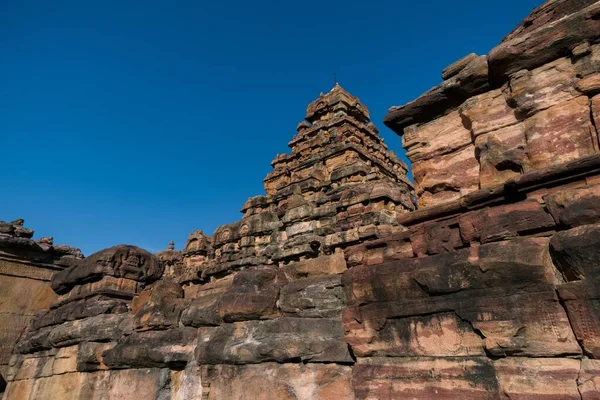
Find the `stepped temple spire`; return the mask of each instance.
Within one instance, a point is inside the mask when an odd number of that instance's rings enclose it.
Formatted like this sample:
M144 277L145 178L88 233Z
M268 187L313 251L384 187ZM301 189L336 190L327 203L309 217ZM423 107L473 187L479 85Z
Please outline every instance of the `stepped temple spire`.
M407 167L393 152L389 152L375 125L371 123L368 109L361 101L336 83L328 93L322 94L308 105L304 119L297 127L297 133L288 144L291 149L290 154L278 154L272 162L273 169L264 180L266 195L250 198L242 208L244 216L240 222L220 227L215 231L211 258L200 266L200 275L203 279L247 266L271 264L282 265L295 261L329 254L370 238L378 238L402 229L396 221L397 215L415 209L412 185L406 176Z

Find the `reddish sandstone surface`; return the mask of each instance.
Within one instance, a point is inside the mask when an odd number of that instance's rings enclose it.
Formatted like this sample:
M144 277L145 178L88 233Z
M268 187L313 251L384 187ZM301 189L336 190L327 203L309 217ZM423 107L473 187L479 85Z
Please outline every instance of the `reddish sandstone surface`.
M400 135L412 165L415 186L407 179L408 168L385 145L362 102L338 85L311 102L287 153L276 157L264 182L266 195L250 198L242 208L242 220L218 228L211 238L199 230L192 232L182 252L170 248L155 255L134 246L116 246L84 258L76 249L55 245L47 238L36 242L21 221L0 224L0 297L1 339L0 374L8 384L3 399L408 399L600 400L600 158L597 126L600 119L600 1L551 0L536 9L487 56L468 55L442 71L443 83L406 105L390 109L384 123Z

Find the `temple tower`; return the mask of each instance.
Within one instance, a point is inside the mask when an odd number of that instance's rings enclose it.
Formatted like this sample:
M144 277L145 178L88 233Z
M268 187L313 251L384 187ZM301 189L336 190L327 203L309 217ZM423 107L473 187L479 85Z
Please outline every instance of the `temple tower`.
M388 151L375 125L371 123L368 110L358 99L337 84L326 94L322 94L308 105L304 121L298 124L296 136L289 142L290 154L278 154L272 162L273 170L264 180L266 195L250 198L241 209L245 216L239 222L219 227L212 238L214 255L202 267L201 276L223 275L230 270L254 265L281 264L332 253L349 245L384 236L401 229L396 220L398 214L414 210L413 187L406 175L408 167L392 152Z

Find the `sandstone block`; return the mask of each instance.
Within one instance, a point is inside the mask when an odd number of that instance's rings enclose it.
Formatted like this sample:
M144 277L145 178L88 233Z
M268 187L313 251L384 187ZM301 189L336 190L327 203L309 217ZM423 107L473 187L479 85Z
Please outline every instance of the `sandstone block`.
M84 375L91 375L82 389L81 399L102 400L105 398L111 399L128 400L151 399L159 399L168 398L169 392L168 383L170 374L168 369L146 368L134 369L103 371Z
M594 223L600 221L600 184L595 186L558 191L544 196L543 198L549 211L555 220L557 224L570 227Z
M420 122L428 122L445 111L459 106L463 101L473 96L487 91L489 87L488 74L488 62L486 56L478 56L457 74L435 87L431 89L415 100L401 107L392 107L384 119L385 124L398 134L402 136L402 128Z
M389 339L394 333L398 334L413 321L407 319L404 323L395 320L425 314L430 314L454 310L462 321L467 321L473 326L460 325L447 335L455 339L444 339L450 346L449 353L465 352L463 343L472 343L475 339L474 332L485 338L483 342L486 351L496 356L518 355L541 357L563 355L580 355L581 351L564 310L561 306L552 285L528 290L521 294L518 289L506 290L508 288L465 291L434 298L378 303L347 307L344 312L344 328L355 345L359 344L368 349L367 343L373 343L372 348L381 349L384 354L391 355L395 349L395 341ZM418 342L418 336L406 336L405 342ZM435 340L430 348L436 352ZM390 320L394 320L387 330L386 327ZM437 333L438 338L446 334ZM408 345L409 351L413 351Z
M372 203L378 200L386 200L401 204L409 207L413 202L410 191L406 186L398 184L394 182L383 180L374 183L369 197Z
M113 348L117 344L114 342L103 343L93 342L83 342L78 345L77 358L77 371L90 372L100 370L104 370L108 368L103 361L103 353Z
M46 282L51 280L52 275L55 271L49 269L33 268L28 264L23 264L10 259L4 259L4 257L0 257L0 273L4 275L14 277L15 286L19 285L18 281L27 281L34 284L37 280L40 287L46 287L49 294L48 304L52 303L52 298L56 296L53 290L47 286Z
M589 1L582 2L560 2L559 9L566 3L570 7L562 8L560 12L556 12L556 9L527 18L522 25L526 29L517 29L489 53L489 63L491 73L498 81L522 69L531 70L563 56L569 50L586 40L600 36L600 26L598 26L596 17L600 12L600 5ZM552 8L559 2L553 2L542 7Z
M318 221L302 221L304 222L299 222L292 225L286 228L286 232L289 238L290 237L301 234L309 233L315 231L319 226Z
M203 296L193 300L189 306L182 312L181 319L182 324L186 326L200 327L201 326L213 326L218 325L223 322L218 312L218 310L220 295L218 294L207 296Z
M444 253L453 251L457 248L463 247L463 240L462 240L457 220L455 218L447 220L421 224L415 227L411 230L410 239L412 244L412 248L415 254L419 257Z
M129 315L123 314L103 314L97 316L75 321L70 321L54 327L50 331L48 335L48 341L54 347L64 347L79 343L83 341L116 341L125 333L131 331L131 319Z
M559 295L565 306L572 327L576 337L583 349L586 355L596 359L600 358L600 279L597 278L590 281L576 281L567 283L559 286L558 291Z
M414 255L413 247L409 238L403 233L399 233L398 237L394 236L364 243L346 248L344 252L349 267L353 267L359 265L373 265L380 264L384 262L413 257Z
M579 0L577 1L567 0L554 1L546 2L533 10L511 33L506 36L505 40L510 40L516 37L520 37L526 33L530 33L546 25L557 21L579 11L584 8L595 3L595 0ZM573 52L575 55L575 48Z
M296 262L291 262L284 267L285 274L290 280L314 276L338 274L344 272L347 268L343 253L337 253L327 256L321 256L317 258L309 259Z
M550 241L550 247L553 260L558 269L562 273L564 280L569 282L559 286L558 291L560 297L564 303L576 336L588 356L600 359L600 280L598 276L598 262L600 255L598 248L600 225L585 225L555 234Z
M506 127L517 124L518 121L515 115L515 110L509 106L506 97L507 87L493 90L473 97L465 101L459 108L459 112L464 121L466 126L470 129L474 137Z
M186 365L185 369L181 370L170 370L170 395L169 400L207 399L203 394L210 389L210 383L202 381L201 374L201 368L193 361Z
M34 379L73 372L77 371L77 346L63 347L57 351L44 351L29 355L15 355L11 361L11 373L6 377L9 381L30 379Z
M363 162L358 160L353 161L349 164L344 165L332 171L329 178L332 182L339 181L343 179L358 175L367 175L371 170L370 166Z
M556 277L548 256L547 239L526 239L503 243L496 243L440 255L373 266L355 267L344 274L343 280L349 304L345 309L343 320L346 337L358 354L393 355L407 355L439 351L444 346L435 343L446 343L450 354L474 354L482 338L485 351L498 356L513 355L544 356L559 355L576 355L581 353L565 312L559 303L554 288ZM432 321L419 319L424 315L429 315L454 311L456 315L438 315ZM431 345L420 347L420 340Z
M232 322L256 319L268 319L278 316L277 303L280 288L287 283L287 279L281 269L275 266L264 266L251 268L238 272L234 278L232 286L222 295L219 301L218 310L219 315L224 322Z
M529 169L529 161L525 151L526 145L526 141L524 125L519 123L511 126L478 136L475 141L478 159L480 164L480 188L484 188L498 185L518 176Z
M49 341L49 335L53 328L54 327L45 327L37 330L29 329L14 347L15 352L24 354L31 353L38 351L46 350L52 348L52 346Z
M32 379L45 376L50 376L52 373L52 364L53 360L46 357L34 357L24 358L22 355L14 367L13 372L8 378L10 380L17 380ZM50 361L48 369L45 364Z
M357 266L350 269L343 275L342 280L348 303L353 304L418 299L426 299L430 295L449 294L465 290L498 287L505 287L515 284L552 284L556 282L555 273L548 255L548 238L532 238L493 243L423 258L399 260L372 266Z
M593 154L598 146L594 128L590 119L589 101L587 97L581 96L572 100L558 104L546 110L539 112L532 117L524 121L527 141L526 152L529 158L532 168L540 168L558 164Z
M479 188L479 164L475 156L475 148L472 144L462 149L455 152L430 159L418 161L413 164L413 173L415 181L416 191L419 201L419 206L424 207L436 205L456 199Z
M54 357L52 368L52 374L57 375L66 373L71 372L76 372L78 364L78 346L72 346L60 348Z
M359 357L388 356L404 357L419 356L485 356L482 339L473 331L473 327L469 323L462 320L454 313L440 313L426 316L419 316L396 319L378 320L370 321L366 319L360 322L352 317L344 319L344 327L346 331L346 341L351 347L355 355Z
M206 256L211 248L211 238L205 234L200 230L196 230L189 235L189 236L184 247L183 254L187 257L194 255L202 255Z
M125 299L131 299L143 290L144 284L131 279L123 278L117 278L110 276L103 276L100 280L76 286L66 294L60 295L51 307L56 308L67 303L96 296L102 296Z
M356 397L360 399L370 400L419 399L432 399L461 400L468 399L495 400L499 398L497 381L492 363L486 357L446 357L440 358L422 357L420 358L359 358L356 365L353 369L353 384Z
M181 286L177 283L164 280L161 280L149 289L146 290L133 300L132 308L133 318L133 328L139 331L154 329L167 329L178 325L181 313L187 302L183 299L184 292Z
M18 344L19 340L26 342L19 348L27 352L35 351L35 348L43 349L48 347L49 345L43 336L39 335L35 340L28 334L23 335L32 320L30 316L6 313L0 313L0 333L2 340L0 343L0 367L7 366L9 362L14 347Z
M516 113L522 118L533 114L539 111L570 100L579 95L579 93L575 88L577 81L575 68L569 58L561 58L557 60L530 71L521 71L512 75L510 81L510 91L508 99L509 104L514 108Z
M332 318L341 317L341 313L345 305L345 297L341 283L341 275L335 275L333 276L315 277L302 279L291 283L283 287L281 291L281 297L279 301L279 308L287 315L305 318Z
M446 80L454 76L464 69L468 64L477 58L477 56L475 53L471 53L448 66L442 72L442 79Z
M600 72L600 45L598 44L591 45L587 42L584 42L581 46L577 46L581 48L581 54L577 54L574 48L573 55L575 58L575 65L578 75L586 78L599 72Z
M597 278L600 265L600 225L595 224L577 227L569 230L556 233L552 238L550 242L550 250L554 263L567 282L585 279L590 280Z
M473 327L485 337L484 345L488 353L496 356L517 355L540 357L581 354L581 349L578 344L564 309L560 304L553 288L530 289L521 294L513 294L509 296L498 292L485 295L481 294L473 299L473 304L457 311L460 316L466 320L471 321Z
M102 371L91 373L76 372L41 378L16 381L10 383L4 398L12 400L52 400L56 399L67 400L87 399L92 400L115 399L129 400L140 399L162 399L170 391L164 387L168 385L169 371L157 369L129 369L131 370L108 371Z
M279 314L277 308L277 302L279 295L279 288L275 287L273 288L263 288L259 290L252 288L239 288L231 289L219 299L218 312L220 319L226 322L232 322L259 319L268 319L277 317Z
M498 379L501 397L513 399L532 400L552 398L570 400L580 400L577 383L580 367L580 361L571 359L556 359L514 358L510 357L493 362Z
M551 214L547 213L541 205L536 201L532 200L482 209L464 214L459 217L459 222L461 234L463 238L466 242L479 242L484 243L511 238L528 233L551 228L556 224Z
M64 322L91 317L103 314L118 314L128 312L127 300L110 298L101 296L94 296L92 297L83 299L64 304L46 311L40 312L33 321L32 325L35 330L46 326L58 325Z
M577 84L576 89L581 92L588 95L592 95L596 94L600 92L600 73L596 72L580 80Z
M281 220L284 224L288 224L294 222L303 220L311 217L315 212L315 207L310 204L306 203L298 206L286 209L285 214Z
M578 380L579 390L582 400L595 400L600 399L600 361L596 360L583 359L581 362L581 369Z
M199 364L251 364L269 361L286 362L301 360L305 362L334 362L343 363L352 362L347 346L344 341L341 321L332 319L291 318L286 317L274 320L258 321L248 321L222 325L215 328L199 328L199 337L196 352L196 357Z
M77 400L81 394L81 388L83 385L84 377L84 373L70 373L61 375L34 379L19 380L9 383L6 393L4 395L4 399L11 400L32 400L36 399L47 400L54 398L58 398L68 400Z
M22 267L26 269L34 270L34 267L27 265L22 265L0 259L0 273L2 277L0 281L0 312L33 316L36 311L48 308L56 298L56 294L48 287L48 282L44 280L37 280L41 277L33 276L31 280L26 277L19 277L19 271L15 267Z
M213 237L213 245L217 248L229 243L236 242L244 236L255 236L270 233L280 227L281 223L276 213L272 212L262 212L262 213L249 216L244 218L240 221L229 225L221 226L215 230Z
M52 288L58 293L65 293L71 290L74 286L101 279L105 275L121 278L125 278L143 282L151 282L161 277L164 268L152 254L144 250L134 246L120 245L93 254L82 261L81 265L76 265L55 274L52 279Z
M184 298L189 299L194 299L202 297L209 296L218 295L226 292L232 284L235 274L230 274L222 278L216 279L209 282L200 284L198 283L189 283L183 285L184 294Z
M206 387L206 400L237 399L243 399L269 400L273 399L284 400L353 400L352 375L350 367L331 364L286 364L266 363L259 365L228 365L202 366L202 382Z
M461 117L458 111L454 111L430 122L423 124L417 124L404 128L404 134L402 138L402 145L407 151L406 156L413 162L420 160L424 160L445 154L451 153L471 143L471 132L464 125Z
M104 364L110 368L134 368L157 367L169 367L177 370L193 359L194 346L197 336L196 329L187 327L160 331L135 332L119 341L115 346L103 352L102 356Z

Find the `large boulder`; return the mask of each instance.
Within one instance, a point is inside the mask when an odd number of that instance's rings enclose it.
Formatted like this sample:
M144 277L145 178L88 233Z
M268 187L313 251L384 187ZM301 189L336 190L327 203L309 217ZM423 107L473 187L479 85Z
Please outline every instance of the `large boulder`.
M60 294L69 292L74 286L83 284L89 282L100 280L103 276L110 276L120 278L125 278L141 282L149 283L158 279L162 276L164 268L152 254L147 251L135 246L125 245L119 245L95 253L84 259L81 265L76 265L55 274L52 279L52 287L54 291Z

